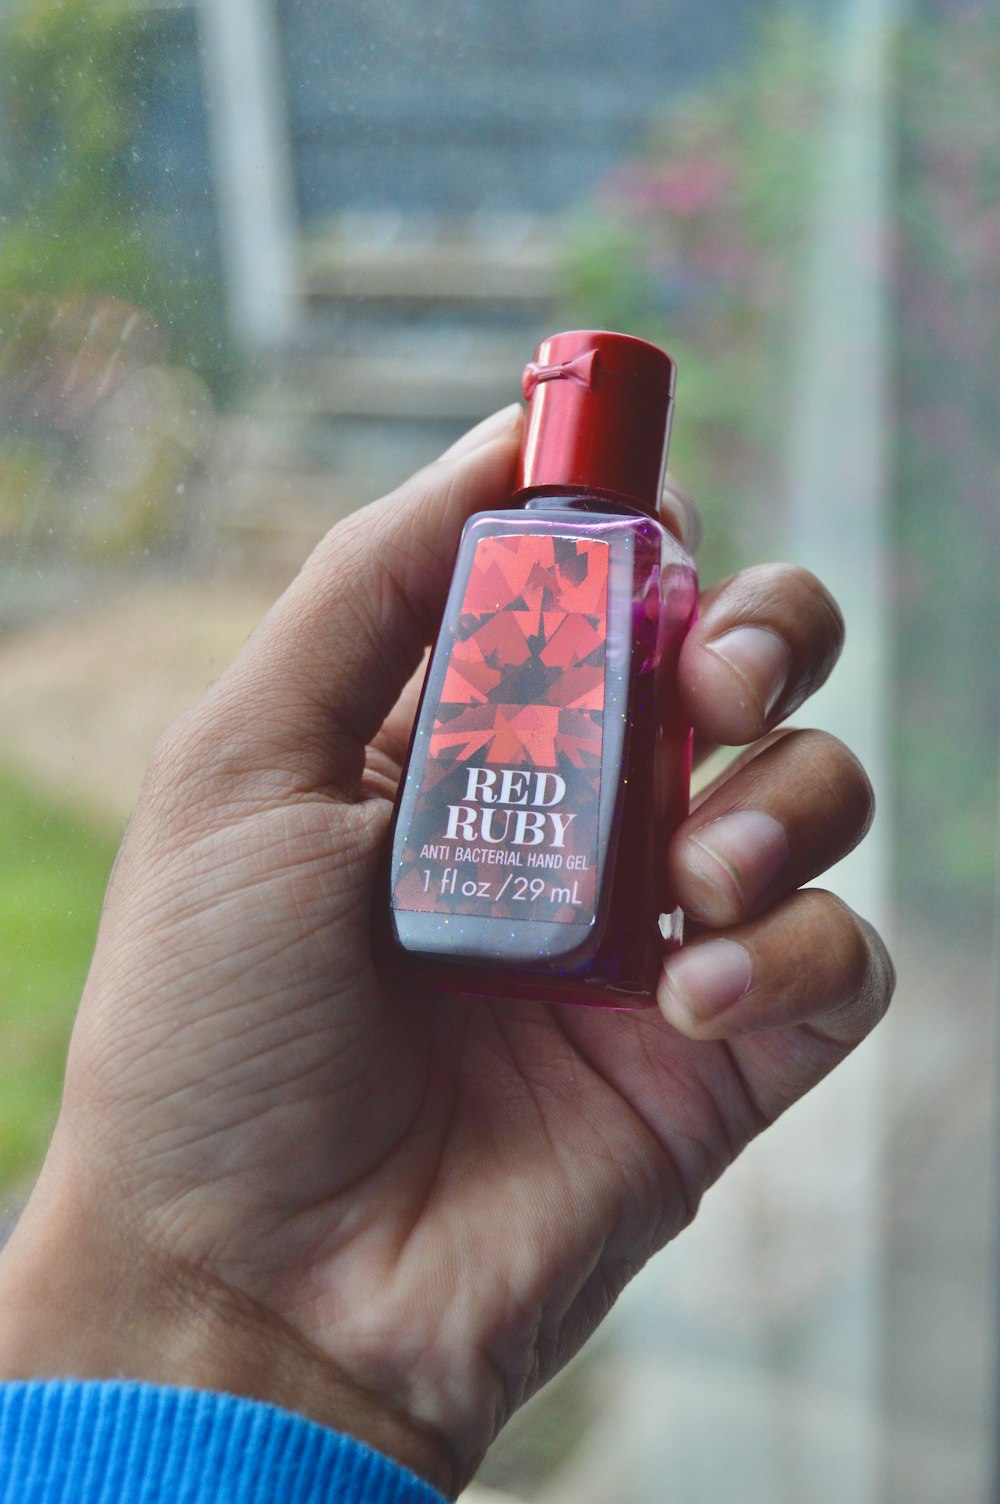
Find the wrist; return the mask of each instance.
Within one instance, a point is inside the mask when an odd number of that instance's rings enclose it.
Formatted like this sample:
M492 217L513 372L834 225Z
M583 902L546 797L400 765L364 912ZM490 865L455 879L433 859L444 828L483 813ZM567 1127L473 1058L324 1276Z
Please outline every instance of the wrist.
M120 1378L228 1393L269 1403L361 1440L421 1476L447 1496L454 1496L463 1480L444 1440L385 1398L359 1386L278 1316L213 1277L180 1265L118 1229L95 1228L92 1219L48 1203L42 1208L30 1202L0 1262L0 1381L61 1378L96 1379Z

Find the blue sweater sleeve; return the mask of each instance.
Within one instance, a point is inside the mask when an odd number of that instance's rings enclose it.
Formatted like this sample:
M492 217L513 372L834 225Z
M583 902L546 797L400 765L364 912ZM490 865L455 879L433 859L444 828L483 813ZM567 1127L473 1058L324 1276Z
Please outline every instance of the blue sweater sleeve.
M0 1504L287 1504L442 1504L442 1496L417 1477L355 1440L267 1404L222 1394L119 1381L54 1381L0 1384Z

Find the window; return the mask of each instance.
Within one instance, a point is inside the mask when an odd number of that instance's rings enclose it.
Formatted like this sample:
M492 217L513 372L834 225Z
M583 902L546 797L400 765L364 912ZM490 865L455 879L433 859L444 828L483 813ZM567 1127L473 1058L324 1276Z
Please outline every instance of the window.
M840 598L849 627L843 664L799 722L826 725L858 752L876 782L880 810L871 836L831 882L889 933L901 976L895 1014L849 1064L744 1155L682 1238L641 1273L594 1344L513 1422L486 1462L480 1483L526 1500L971 1504L994 1488L994 1013L1000 483L1000 20L978 0L836 0L774 7L765 0L540 0L339 0L203 0L199 6L106 0L7 0L0 23L0 994L0 1175L11 1220L32 1179L53 1119L65 1046L114 852L156 736L220 669L326 527L430 458L477 418L517 396L520 369L538 338L560 326L621 327L669 347L680 367L672 466L705 511L704 579L775 556L812 567Z

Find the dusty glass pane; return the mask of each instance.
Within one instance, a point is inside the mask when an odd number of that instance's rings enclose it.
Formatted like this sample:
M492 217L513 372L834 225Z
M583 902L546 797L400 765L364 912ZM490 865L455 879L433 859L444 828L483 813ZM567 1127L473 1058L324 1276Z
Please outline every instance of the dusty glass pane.
M704 579L772 558L794 558L831 584L848 617L848 649L830 687L796 719L843 736L873 774L880 806L872 836L830 884L890 933L901 977L895 1016L842 1071L751 1150L708 1199L694 1228L643 1272L598 1340L513 1422L486 1462L479 1485L523 1500L626 1501L981 1501L993 1473L995 1236L992 1160L998 678L995 566L999 546L1000 22L987 4L865 0L774 6L759 0L376 3L246 0L159 5L119 0L10 0L0 8L0 1162L0 1184L12 1217L30 1185L54 1117L62 1060L111 862L155 739L221 669L327 527L432 458L472 422L518 396L520 371L536 340L560 326L618 327L665 344L680 366L672 468L705 513Z

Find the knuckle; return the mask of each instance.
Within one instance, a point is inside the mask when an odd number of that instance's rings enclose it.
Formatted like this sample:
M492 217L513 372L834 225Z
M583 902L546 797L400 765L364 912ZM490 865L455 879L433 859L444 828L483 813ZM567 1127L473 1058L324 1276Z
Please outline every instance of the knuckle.
M895 992L897 979L895 965L881 936L871 924L859 918L857 922L863 933L867 943L870 963L868 985L871 996L870 1002L875 1014L875 1022L885 1015Z
M798 589L801 582L811 577L809 571L796 564L779 561L769 561L752 566L744 572L744 578L748 587L752 588L755 594L761 594L772 601L776 595Z
M857 755L838 738L830 737L833 760L831 785L838 788L841 805L849 810L856 827L855 840L861 839L871 826L876 807L875 793L871 780Z
M826 933L825 949L829 971L828 983L834 1004L833 1018L837 1021L837 1037L859 1040L869 1033L884 1015L890 1003L895 983L894 969L883 942L872 926L862 919L839 897L824 890L811 890L821 904L821 921Z
M845 633L843 616L834 597L818 577L804 566L786 562L770 562L751 566L721 583L709 600L704 620L713 622L711 632L720 632L727 625L743 623L770 627L786 640L791 648L806 692L824 678L841 651Z
M213 733L212 720L202 699L186 711L162 733L155 746L146 770L140 795L141 806L160 815L178 817L193 800L193 792L207 783L218 758L218 737Z
M381 503L373 503L352 513L336 522L316 544L300 571L299 577L321 592L328 591L333 580L340 574L353 572L366 532L371 526L371 514Z
M828 753L839 776L857 786L862 786L870 790L871 786L868 776L859 758L843 740L831 733L827 732L823 734Z
M815 574L803 566L795 564L779 566L784 574L784 584L789 591L798 597L804 607L811 608L824 618L826 627L838 642L844 637L844 618L833 595Z
M730 576L716 587L716 598L713 604L723 603L727 611L762 618L773 616L776 601L792 607L796 613L818 614L830 632L843 636L844 626L843 615L834 597L818 576L804 566L793 562L773 561L749 566Z
M169 726L158 738L147 765L144 782L144 791L154 791L159 793L175 784L181 771L192 759L191 736L189 728L190 714L189 710Z
M839 825L849 829L853 843L861 839L870 826L875 813L875 794L870 778L859 759L844 742L830 733L814 729L804 729L792 733L791 746L786 748L801 766L804 779L822 796L820 812L825 818L836 820Z
M778 567L783 569L789 583L798 590L810 596L816 597L834 604L833 598L827 588L815 573L803 565L796 563L786 563Z
M841 989L846 998L860 997L866 990L870 967L870 953L868 940L858 917L843 900L830 893L830 918L833 931L833 944L831 948Z

